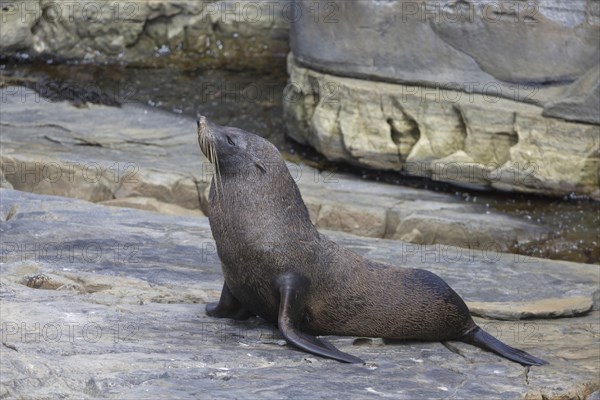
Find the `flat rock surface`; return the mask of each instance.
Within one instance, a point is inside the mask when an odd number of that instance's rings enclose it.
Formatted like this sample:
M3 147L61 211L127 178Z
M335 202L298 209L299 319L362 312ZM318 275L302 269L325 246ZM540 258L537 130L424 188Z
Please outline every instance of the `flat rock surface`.
M103 206L72 199L0 189L1 269L0 291L2 338L0 366L0 396L11 398L190 398L206 396L225 398L336 398L341 391L354 398L428 399L432 398L489 399L582 399L600 388L598 365L600 358L600 312L596 309L575 317L518 321L476 320L484 329L508 343L548 360L549 366L526 368L458 341L448 344L455 352L438 343L384 343L380 339L331 337L333 345L367 360L367 365L347 365L305 354L287 346L274 326L256 318L245 322L211 319L204 314L204 303L218 299L223 278L206 217L170 216L133 209ZM600 281L598 266L528 258L498 253L496 257L476 252L460 263L432 257L426 246L328 232L337 242L371 258L395 264L429 269L440 275L468 301L494 302L581 298L592 299Z
M475 315L504 320L539 318L560 317L568 317L580 314L585 314L593 308L593 299L589 297L583 296L582 297L560 298L554 299L550 298L520 302L468 302L469 310Z
M196 124L193 118L173 114L136 104L126 104L119 108L92 104L80 109L67 102L51 102L29 89L21 87L8 87L0 90L2 105L0 124L3 145L0 154L0 168L5 178L14 189L37 193L73 197L94 202L115 201L111 204L161 211L168 214L190 212L168 206L174 205L191 210L206 210L208 187L214 172L212 165L201 155L196 136ZM513 252L516 243L521 244L539 240L549 231L545 225L509 216L477 204L466 204L452 195L363 180L344 174L317 170L305 165L289 163L290 171L297 181L315 224L322 229L337 230L363 236L403 240L425 245L439 243L455 246ZM126 200L143 196L148 199Z

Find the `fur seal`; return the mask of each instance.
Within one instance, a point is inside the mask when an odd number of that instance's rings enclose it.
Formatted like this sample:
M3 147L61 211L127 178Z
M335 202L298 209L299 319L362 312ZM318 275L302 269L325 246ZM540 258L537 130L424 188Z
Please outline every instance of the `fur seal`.
M340 351L319 335L360 336L431 341L457 340L472 344L524 365L542 365L546 362L523 351L510 347L487 333L475 324L465 303L440 277L426 270L394 267L367 259L333 242L319 233L312 223L298 188L276 147L261 137L233 127L220 126L201 116L198 122L198 138L201 150L214 165L216 171L210 188L208 217L222 266L225 281L219 302L206 305L208 316L241 320L257 315L277 324L286 341L307 352L349 363L364 363L361 359Z

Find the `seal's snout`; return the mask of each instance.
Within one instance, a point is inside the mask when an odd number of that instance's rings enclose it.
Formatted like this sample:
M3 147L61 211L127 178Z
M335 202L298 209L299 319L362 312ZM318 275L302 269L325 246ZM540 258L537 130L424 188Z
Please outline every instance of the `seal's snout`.
M203 137L206 138L203 140L209 140L210 136L210 126L209 128L210 123L208 119L204 116L200 116L198 120L197 121L197 133L199 137L199 139Z
M207 118L204 116L200 116L197 122L198 133L200 133L207 128L208 122Z
M197 128L198 140L201 150L206 157L212 162L214 157L214 150L212 142L213 141L210 127L210 123L208 119L204 116L200 116L197 122Z

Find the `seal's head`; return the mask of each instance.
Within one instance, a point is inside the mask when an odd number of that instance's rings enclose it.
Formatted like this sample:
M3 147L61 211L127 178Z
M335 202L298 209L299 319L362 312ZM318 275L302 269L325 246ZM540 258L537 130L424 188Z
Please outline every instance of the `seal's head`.
M200 147L203 153L217 168L231 172L253 166L265 172L267 163L282 162L281 156L276 148L271 143L259 136L237 128L218 125L210 121L202 115L197 122L198 128L198 139Z

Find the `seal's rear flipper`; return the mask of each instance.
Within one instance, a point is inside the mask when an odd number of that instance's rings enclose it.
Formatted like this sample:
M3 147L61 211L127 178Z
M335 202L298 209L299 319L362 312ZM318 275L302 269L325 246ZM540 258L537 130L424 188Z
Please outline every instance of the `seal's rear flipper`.
M218 303L210 303L206 305L206 314L213 317L220 318L231 318L237 320L245 320L254 315L245 309L230 291L226 283L224 283L220 299Z
M332 344L325 340L302 332L298 328L299 324L302 318L304 307L304 300L303 296L308 287L308 280L295 274L286 274L278 278L277 282L280 298L278 322L280 331L288 342L307 352L343 362L352 363L364 363L364 361L354 356L342 352L335 348Z
M479 327L475 327L475 328L457 340L459 340L493 352L502 356L510 360L521 364L525 366L539 366L548 364L548 362L525 352L511 347L505 344L488 333Z

